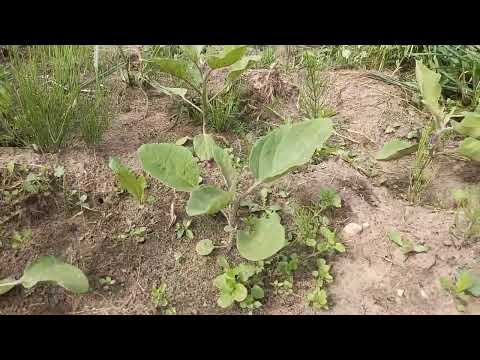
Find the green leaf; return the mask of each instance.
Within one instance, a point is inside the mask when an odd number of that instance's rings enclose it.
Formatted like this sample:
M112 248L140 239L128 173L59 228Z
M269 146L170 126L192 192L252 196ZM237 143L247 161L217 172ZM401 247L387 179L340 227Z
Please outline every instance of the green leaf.
M332 207L339 208L341 207L341 198L338 194L335 189L329 188L324 188L319 191L318 195L320 202L321 206L324 208L328 208Z
M89 283L87 277L76 267L66 263L64 263L52 256L43 256L31 264L26 268L20 281L25 288L31 288L40 282L53 282L75 293L86 293L89 289Z
M109 166L116 174L120 183L121 188L127 191L137 199L138 201L143 202L144 200L144 190L146 186L145 178L141 175L137 177L131 170L123 165L117 158L114 157L110 159Z
M180 88L166 87L159 84L155 84L154 88L165 94L169 96L178 96L184 99L188 91L186 88Z
M453 190L452 193L453 197L458 204L463 204L468 201L469 197L469 193L466 191L462 189L455 189L457 190Z
M202 76L198 69L188 62L184 60L180 59L162 58L154 58L147 61L153 65L153 68L155 68L161 72L169 74L186 82L193 85L197 90L202 81Z
M218 146L215 146L213 152L213 157L217 165L219 166L228 188L231 189L235 179L236 173L233 167L231 159L227 152L223 149Z
M64 168L63 166L59 166L55 168L54 176L58 178L60 178L64 176Z
M249 56L242 57L241 60L235 63L230 67L229 72L227 76L227 81L233 82L234 81L238 79L246 69L247 69L252 65L261 59L261 55L253 55Z
M200 134L195 136L193 140L194 149L195 153L200 160L204 161L213 159L214 155L214 150L217 146L214 140L211 135L207 134Z
M285 230L281 224L279 215L275 213L270 213L263 217L254 219L252 228L247 231L238 231L236 244L241 256L248 260L255 261L266 259L272 256L284 247L287 243L285 239Z
M312 156L317 148L321 148L331 135L333 131L331 120L319 118L320 119L308 120L293 124L288 124L281 126L255 142L251 152L249 162L249 167L257 180L265 182L271 181L286 173L294 168L305 164Z
M248 294L248 291L244 285L240 283L237 283L232 294L233 297L235 301L239 302L244 301Z
M428 109L432 114L438 115L442 113L442 111L439 105L440 95L441 97L441 87L440 83L441 75L431 70L422 63L423 62L416 60L416 78L418 86L423 98L424 103Z
M241 282L245 282L249 280L250 278L251 277L257 273L257 269L255 265L242 263L241 264L237 266L236 271L237 269L237 274Z
M217 304L222 308L227 308L231 306L234 302L234 297L231 293L225 292L221 292L220 296L217 301Z
M214 48L210 48L210 54L207 50L207 56L206 61L208 65L211 69L216 69L232 65L241 59L247 50L247 45L225 45L222 52L216 52Z
M480 138L480 113L466 112L464 119L460 123L454 122L453 125L454 129L460 134L478 139Z
M341 253L344 253L346 250L345 246L341 243L335 243L334 247L335 249L336 250Z
M476 297L480 297L480 277L477 275L472 275L473 280L473 284L472 285L468 290L468 292L472 295Z
M419 253L426 252L430 250L430 247L426 245L414 244L413 247L413 251L417 253Z
M16 279L9 278L5 278L7 279L0 280L0 295L4 294L8 292L18 284L21 282L14 280Z
M377 153L376 159L379 160L384 160L384 161L397 159L404 156L415 152L417 148L417 144L412 144L407 141L398 139L394 139L384 144L384 145L381 151Z
M477 140L473 138L469 137L462 141L459 146L458 150L459 154L468 158L475 161L480 161L480 140Z
M202 52L205 47L205 45L179 45L182 50L192 61L197 62Z
M160 144L145 144L140 147L138 151L139 157L146 172L158 179L166 185L181 191L192 191L197 187L200 174L200 170L190 151L184 147L173 144L164 143Z
M404 244L402 240L401 235L398 231L394 230L392 230L388 232L388 236L390 240L399 246L403 248Z
M192 192L186 206L186 211L189 216L194 216L206 214L214 214L228 206L232 199L234 194L231 192L227 192L210 185L201 185L201 186L192 191Z
M251 293L252 297L256 300L264 298L264 289L257 285L254 285L251 289Z
M204 239L204 240L199 241L196 246L196 251L198 254L202 256L206 256L210 254L214 249L215 248L212 241L208 239Z
M194 237L193 232L191 230L187 229L186 231L186 235L188 239L193 239Z
M444 290L449 291L453 288L453 284L451 280L447 277L440 277L440 284Z
M456 293L460 293L465 291L469 289L474 284L474 280L470 272L466 271L461 271L458 276L455 286Z

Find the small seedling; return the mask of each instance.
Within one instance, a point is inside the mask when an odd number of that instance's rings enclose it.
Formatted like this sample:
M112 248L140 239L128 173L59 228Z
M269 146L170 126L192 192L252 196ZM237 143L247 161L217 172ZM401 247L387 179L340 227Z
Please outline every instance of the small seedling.
M184 219L181 223L177 223L176 226L176 233L177 239L181 239L181 238L185 237L189 239L193 239L194 235L192 231L190 230L191 220Z
M274 287L274 294L277 295L288 295L286 296L293 294L293 285L292 281L286 280L281 281L276 280L270 284Z
M57 166L54 171L54 176L58 178L62 178L64 175L64 167L62 166Z
M307 298L309 305L315 309L328 309L328 296L325 288L327 284L333 282L333 277L330 273L330 267L322 257L317 260L317 270L312 272L312 274L315 279L315 286L314 290L307 294Z
M319 204L321 211L323 211L330 208L339 208L342 206L341 203L342 202L341 198L338 194L335 189L329 188L324 188L319 191L318 196L319 200Z
M111 158L109 163L109 167L115 172L120 183L121 190L125 190L131 194L136 199L142 204L144 200L144 192L146 185L145 179L143 175L137 177L130 169L125 166L116 158Z
M31 241L32 237L32 231L29 229L25 229L21 232L13 231L12 237L11 244L12 249L19 249L23 247L29 242Z
M146 203L149 205L153 205L157 203L158 201L158 200L155 196L151 195L149 195L146 200Z
M23 285L24 288L29 289L33 287L40 282L52 282L68 290L78 294L88 292L89 288L89 283L87 277L76 267L66 263L64 263L52 256L43 256L26 267L23 276L18 280L11 278L0 280L0 295L5 294L17 285Z
M340 242L337 239L336 233L325 226L320 227L320 232L324 239L325 240L317 244L317 250L320 254L324 254L331 255L336 252L343 253L346 251L345 246Z
M143 226L141 227L136 227L134 226L124 233L117 236L117 239L121 240L125 240L129 238L131 238L135 239L137 243L141 243L145 242L145 235L147 228Z
M226 246L215 246L211 240L209 239L205 239L200 241L199 241L196 246L196 250L197 254L203 256L207 256L212 253L215 248L222 248Z
M461 231L467 239L472 238L480 237L480 186L471 186L463 189L456 190L452 193L456 203L455 227Z
M403 254L406 255L413 253L419 253L426 252L431 249L426 245L418 244L408 239L403 238L399 232L395 230L390 230L388 233L388 238L394 243L399 246Z
M107 276L104 278L100 278L99 281L100 285L106 287L114 285L117 282L110 277L111 276Z
M264 296L263 290L257 283L255 276L263 272L263 264L248 264L242 263L237 266L232 268L229 264L226 258L222 256L218 260L218 264L223 268L223 273L215 278L213 284L220 291L220 295L216 303L222 308L227 308L231 306L236 302L240 303L244 303L243 307L251 309L260 306L254 303ZM248 287L250 287L250 293L249 295ZM252 298L248 298L250 294Z
M171 306L169 298L166 291L167 287L166 283L162 282L159 287L153 288L151 292L151 300L156 309L164 310L163 311L165 315L176 315L176 308Z
M471 272L467 271L462 271L457 275L455 283L450 279L446 277L440 277L440 283L443 289L453 296L456 301L457 310L463 312L468 304L470 299L469 295L476 297L480 297L480 276Z

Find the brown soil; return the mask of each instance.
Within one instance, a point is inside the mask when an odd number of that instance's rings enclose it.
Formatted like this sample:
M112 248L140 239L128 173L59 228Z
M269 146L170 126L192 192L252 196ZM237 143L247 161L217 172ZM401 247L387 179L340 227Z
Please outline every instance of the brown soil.
M25 149L0 148L0 168L12 160L19 164L63 165L69 188L87 193L90 207L95 211L65 208L60 193L52 194L53 201L46 207L38 207L36 222L24 215L8 227L31 227L34 239L20 251L7 247L8 239L1 239L4 246L0 250L0 278L21 275L25 265L41 255L55 255L81 268L91 280L92 292L77 297L58 287L40 285L28 291L19 287L0 297L0 314L156 314L150 299L150 290L162 281L166 281L169 297L178 314L220 314L245 313L236 307L225 311L216 306L217 293L211 282L219 272L215 258L225 252L216 249L213 256L201 257L194 252L197 240L208 238L219 244L225 239L225 219L221 216L193 218L194 240L176 239L174 228L169 228L172 201L179 220L186 218L184 207L188 195L177 193L150 178L147 194L158 199L153 205L139 205L131 197L115 193L115 179L108 166L109 157L116 156L137 171L142 170L135 151L144 143L170 141L200 133L201 128L184 119L173 119L170 99L163 97L150 97L147 114L144 92L137 90L127 90L122 108L101 146L94 151L80 146L68 148L57 154L37 154ZM383 143L400 134L420 127L426 116L405 101L404 94L397 88L368 78L361 71L336 71L330 73L329 103L339 112L334 118L338 134L333 140L355 153L358 160L353 166L339 158L331 158L316 165L310 165L278 181L273 187L291 192L291 200L305 201L323 186L332 186L341 194L344 205L334 218L338 231L349 222L368 223L369 227L355 238L345 243L348 252L332 261L335 282L329 287L333 306L327 312L314 312L305 302L304 295L313 285L312 277L302 276L295 280L295 295L288 297L275 296L267 289L267 301L259 314L457 314L454 302L439 286L439 276L453 276L459 267L475 265L480 255L480 245L459 242L450 232L454 216L447 193L453 188L480 180L479 168L448 157L438 162L437 175L425 197L425 206L410 206L404 198L408 184L408 168L413 156L396 161L381 163L372 160ZM386 238L386 231L395 228L409 238L429 244L431 251L405 258L397 247ZM291 85L282 98L284 105L280 110L295 117L297 96L290 79L284 83ZM138 243L132 238L120 240L116 237L134 227L147 226L146 242ZM245 149L243 142L231 134L221 134L235 147ZM117 282L107 288L100 286L98 279L111 276ZM247 78L257 80L266 76L255 70ZM259 98L266 96L264 87L253 84L253 90L260 88ZM385 127L399 125L393 133L385 134ZM216 178L215 172L205 171L205 177ZM183 255L183 262L175 261L175 255ZM271 122L281 122L271 114ZM233 262L242 260L234 255Z

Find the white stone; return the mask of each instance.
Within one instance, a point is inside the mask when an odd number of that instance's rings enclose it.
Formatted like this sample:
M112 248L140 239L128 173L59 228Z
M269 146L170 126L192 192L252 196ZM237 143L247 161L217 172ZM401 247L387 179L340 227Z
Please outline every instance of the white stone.
M405 291L406 290L400 289L397 290L397 295L400 297L402 297Z
M343 239L348 240L352 238L362 232L363 228L361 225L355 223L351 223L347 225L346 225L342 231L342 235Z

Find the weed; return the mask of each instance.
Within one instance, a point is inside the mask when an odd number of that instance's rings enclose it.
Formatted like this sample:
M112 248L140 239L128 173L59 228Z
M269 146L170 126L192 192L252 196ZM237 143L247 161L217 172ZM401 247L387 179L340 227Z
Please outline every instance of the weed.
M21 232L13 231L11 245L12 249L20 249L22 248L32 240L32 231L29 229L25 229Z
M422 131L415 157L415 161L410 171L410 180L408 192L408 200L412 203L417 203L420 199L421 195L429 185L433 177L431 170L431 165L433 159L430 146L430 138L433 132L433 128L431 126L427 126Z
M420 253L429 251L430 247L426 245L416 243L411 240L402 237L398 231L394 230L390 230L388 233L388 238L399 247L404 255L408 255L412 253Z
M155 308L163 311L165 315L176 315L176 308L171 306L170 300L166 291L167 287L166 283L162 282L159 287L154 287L151 292L151 301Z
M303 65L306 71L306 75L300 90L299 103L299 108L302 114L307 118L331 117L334 113L326 104L327 78L323 70L322 64L318 58L311 52L306 51L304 55Z
M323 258L317 258L317 270L313 271L312 275L315 279L315 286L313 290L306 295L309 305L318 310L323 309L328 309L328 297L326 289L326 285L333 282L333 277L330 273L331 266L327 264Z
M220 257L217 262L221 266L223 273L219 275L214 279L213 283L220 293L217 303L221 308L227 308L231 306L236 302L240 304L241 308L253 310L259 308L262 304L258 301L264 297L264 292L258 277L262 272L264 268L262 261L256 264L248 264L242 263L232 268L225 257Z
M181 239L181 238L185 237L189 239L193 239L194 235L191 229L190 230L191 221L193 220L188 219L189 220L185 219L180 223L176 223L176 233L177 239Z
M143 175L137 176L127 167L122 164L116 157L110 159L109 166L115 173L120 183L121 189L127 191L136 198L135 199L141 203L143 203L144 199L144 192L146 185L145 179Z
M440 277L440 283L443 289L447 291L450 295L454 297L456 304L457 310L463 312L468 304L470 299L470 295L476 297L480 297L480 279L479 275L468 271L462 270L464 271L460 271L456 277L455 283L450 279L446 277Z
M480 186L476 185L453 191L453 196L455 200L456 204L455 224L455 228L460 231L466 239L479 238L480 236Z
M97 145L103 140L103 135L108 128L110 124L112 116L111 109L111 99L107 92L107 89L101 84L97 83L93 95L84 95L84 101L78 102L78 111L82 116L79 121L80 125L80 133L83 140L89 145Z
M259 61L256 66L258 68L263 69L267 69L271 67L277 61L276 54L276 50L274 47L270 46L266 46L261 53L261 57Z

